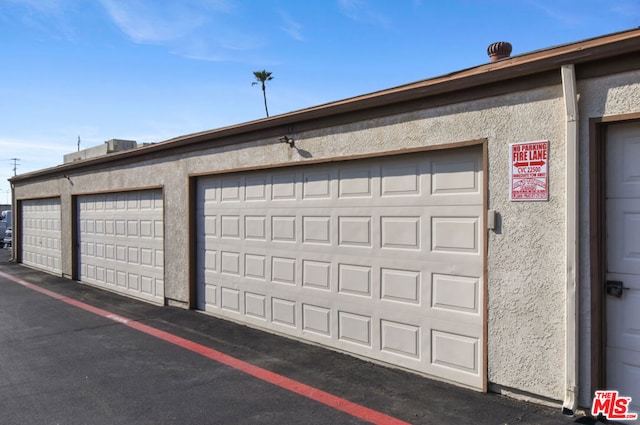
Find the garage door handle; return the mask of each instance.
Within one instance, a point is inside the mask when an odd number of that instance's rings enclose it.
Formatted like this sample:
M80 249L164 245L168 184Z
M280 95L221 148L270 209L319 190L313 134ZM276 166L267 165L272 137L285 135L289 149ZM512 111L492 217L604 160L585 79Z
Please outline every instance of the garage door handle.
M606 281L606 293L609 295L619 298L621 298L624 290L629 290L630 288L624 286L623 282L621 281Z

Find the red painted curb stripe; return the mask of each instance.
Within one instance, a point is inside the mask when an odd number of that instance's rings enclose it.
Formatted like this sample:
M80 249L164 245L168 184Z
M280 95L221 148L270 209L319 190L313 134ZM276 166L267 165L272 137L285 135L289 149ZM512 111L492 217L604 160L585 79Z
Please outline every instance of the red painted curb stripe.
M277 386L371 423L381 425L411 425L406 422L360 405L310 386L259 367L186 339L96 307L43 288L7 273L0 272L0 276L33 290L76 307L95 314L188 350Z

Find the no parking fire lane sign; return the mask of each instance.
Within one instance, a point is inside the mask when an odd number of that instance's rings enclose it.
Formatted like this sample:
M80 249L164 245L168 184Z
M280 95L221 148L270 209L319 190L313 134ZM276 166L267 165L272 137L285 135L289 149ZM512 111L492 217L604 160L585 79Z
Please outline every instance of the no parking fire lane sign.
M549 140L519 143L510 144L510 161L511 165L510 180L510 197L511 201L548 201L548 156Z

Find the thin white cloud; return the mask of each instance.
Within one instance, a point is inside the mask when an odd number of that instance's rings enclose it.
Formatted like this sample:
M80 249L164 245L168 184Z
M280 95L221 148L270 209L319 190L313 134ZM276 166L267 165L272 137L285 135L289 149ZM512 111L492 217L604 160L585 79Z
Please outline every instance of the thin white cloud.
M21 174L40 169L52 167L62 164L64 154L71 153L74 149L72 146L66 147L56 143L45 143L41 141L22 139L5 139L0 139L0 150L4 153L5 157L0 157L0 163L4 165L5 175L0 176L0 183L4 183L5 179L13 175L13 163L12 158L17 158L17 174Z
M166 43L170 53L190 59L215 62L246 61L246 56L254 55L256 50L266 45L265 41L249 34L237 33L233 33L233 28L228 31L211 32L208 36L195 35L181 39L171 43Z
M235 0L183 0L179 1L137 0L98 0L95 4L103 11L102 18L118 32L133 43L161 46L174 55L197 60L247 62L261 49L269 44L268 34L256 26L247 10L249 6ZM36 37L84 43L90 42L84 33L82 14L88 3L83 0L0 0L11 7L10 13L4 13L0 7L0 22L19 19L22 25L29 28ZM301 26L294 19L282 17L284 24L281 29L287 32L293 39L302 40ZM269 17L266 24L274 17Z
M302 25L296 21L290 16L285 12L280 12L280 16L284 24L280 26L281 31L282 30L290 36L295 40L300 41L304 41L305 39L301 32L302 28Z
M226 50L240 51L244 51L256 49L264 46L265 42L259 38L249 35L240 34L235 34L233 37L219 36L215 38L218 46Z
M62 9L62 4L61 0L4 0L10 3L16 5L20 5L26 7L36 10L42 13L46 13L57 12Z
M561 2L554 2L553 6L549 6L543 2L535 0L528 0L527 3L542 12L550 18L561 23L561 24L573 27L578 25L584 20L582 19L578 9L574 7L570 7L567 9L563 9Z
M640 18L640 2L636 1L621 1L611 8L611 11L616 14L623 18L629 19L634 18Z
M365 4L364 0L337 0L338 5L341 10L345 14L350 17L355 17L359 9L363 8Z
M61 0L4 0L8 6L12 6L21 11L13 18L18 20L28 28L30 28L33 34L42 37L63 40L76 41L78 37L75 32L73 23L72 2L69 0L66 3Z
M391 26L391 22L387 17L373 9L367 0L337 0L338 6L342 13L349 18L357 22L381 27L388 28Z
M238 60L238 52L254 50L265 46L264 36L255 35L243 25L234 22L238 17L235 6L228 0L186 0L179 2L158 2L151 0L99 0L105 9L109 17L119 30L135 43L164 46L173 54L197 60L218 61Z
M22 156L35 156L39 158L43 156L43 152L56 153L68 153L68 148L55 144L38 142L31 140L0 139L0 149L5 152L15 156L14 151L22 153Z
M184 3L153 3L143 0L100 0L107 13L120 30L136 43L160 43L181 38L189 34L204 23L204 16L198 12L197 8L193 8Z

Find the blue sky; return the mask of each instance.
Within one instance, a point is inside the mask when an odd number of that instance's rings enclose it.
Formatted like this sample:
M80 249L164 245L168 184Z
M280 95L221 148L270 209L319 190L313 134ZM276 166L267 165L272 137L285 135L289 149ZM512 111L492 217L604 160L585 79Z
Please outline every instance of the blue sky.
M131 139L140 142L156 142L182 135L263 118L265 114L261 89L252 85L254 71L265 69L274 74L266 89L271 116L433 77L488 62L486 47L494 41L511 41L514 55L629 29L640 26L640 0L268 0L0 0L0 32L3 56L0 65L0 203L6 202L9 186L5 179L13 174L11 158L19 158L18 174L61 164L64 154L76 151L78 135L83 148L98 145L111 138Z

